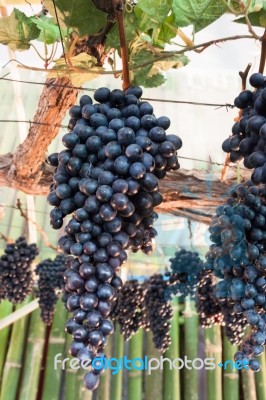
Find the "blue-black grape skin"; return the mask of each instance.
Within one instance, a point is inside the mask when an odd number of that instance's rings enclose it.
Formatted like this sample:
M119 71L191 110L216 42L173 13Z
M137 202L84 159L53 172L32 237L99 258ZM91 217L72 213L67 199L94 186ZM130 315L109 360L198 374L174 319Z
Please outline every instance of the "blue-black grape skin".
M65 275L65 290L64 299L78 326L68 323L67 329L72 331L74 338L70 351L75 356L88 345L94 356L103 350L107 339L112 330L108 319L102 327L101 323L94 326L92 316L100 315L106 319L121 287L121 281L116 274L127 258L125 250L140 251L149 254L152 250L152 240L158 232L152 227L158 216L153 209L164 200L159 192L159 179L163 178L167 171L179 168L176 151L182 147L182 139L172 134L166 135L165 130L170 127L169 117L154 117L152 105L145 101L141 101L142 89L138 87L131 87L125 93L118 89L98 88L94 95L95 104L87 94L80 98L80 104L72 107L69 112L71 119L69 126L70 132L64 135L63 142L66 150L50 155L47 161L55 167L55 174L48 201L54 208L50 215L51 225L54 229L62 229L64 218L71 213L72 217L64 227L64 235L59 240L59 246L65 254L74 256ZM85 379L87 388L97 387L97 380L94 375L89 374ZM84 310L92 313L84 319ZM84 330L83 325L87 330L86 336Z
M236 185L232 189L226 203L217 207L216 214L212 220L209 230L212 243L206 257L210 268L219 280L214 286L214 292L220 304L225 332L232 343L240 345L240 350L236 355L236 359L246 358L250 360L250 369L257 372L260 368L258 359L253 358L261 353L262 348L257 346L264 346L266 339L266 300L265 291L266 287L265 272L266 268L265 243L266 232L265 215L265 208L266 202L264 185L255 186L250 180L245 183ZM250 325L251 329L247 337L243 336L246 325Z

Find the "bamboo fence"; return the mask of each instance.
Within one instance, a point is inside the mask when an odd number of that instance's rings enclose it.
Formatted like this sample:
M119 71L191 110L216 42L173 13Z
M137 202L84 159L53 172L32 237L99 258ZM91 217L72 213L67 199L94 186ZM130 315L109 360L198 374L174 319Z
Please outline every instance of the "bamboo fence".
M61 360L70 356L68 350L72 337L65 333L64 326L68 316L61 302L57 303L53 324L50 328L45 327L40 318L39 308L27 313L32 298L28 297L21 306L15 308L9 303L5 301L0 304L0 321L5 319L4 327L0 331L0 400L129 400L251 400L266 400L266 359L264 354L260 358L262 367L259 373L229 368L224 369L219 367L211 370L180 368L171 368L169 361L164 361L163 368L151 371L138 368L130 371L120 370L116 373L109 369L101 376L98 389L92 394L83 388L83 371L71 369L67 362L64 369L60 363L55 370L54 363L55 355L61 353ZM126 343L122 337L119 326L115 325L115 331L109 342L105 353L108 358L114 357L120 359L126 356L129 360L136 359L166 358L172 361L178 358L192 360L201 357L214 358L216 365L227 360L233 360L237 347L231 345L220 326L216 326L202 330L199 326L194 302L187 300L184 305L173 301L174 314L171 326L171 346L164 354L160 354L154 345L151 331L146 332L141 329ZM18 310L20 318L15 321L11 318L9 324L7 318ZM21 311L25 310L25 316Z

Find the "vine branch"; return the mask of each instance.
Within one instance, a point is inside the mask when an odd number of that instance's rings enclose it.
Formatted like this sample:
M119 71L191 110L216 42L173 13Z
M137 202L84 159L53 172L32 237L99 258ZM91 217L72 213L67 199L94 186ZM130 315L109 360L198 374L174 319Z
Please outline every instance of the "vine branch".
M265 66L266 56L266 30L265 28L263 36L261 38L261 53L260 57L259 72L263 74Z
M121 53L122 65L123 90L126 90L130 85L130 77L129 70L128 53L127 42L126 37L124 19L124 5L125 5L123 0L112 0L114 8L116 15L119 33L120 43L120 49Z

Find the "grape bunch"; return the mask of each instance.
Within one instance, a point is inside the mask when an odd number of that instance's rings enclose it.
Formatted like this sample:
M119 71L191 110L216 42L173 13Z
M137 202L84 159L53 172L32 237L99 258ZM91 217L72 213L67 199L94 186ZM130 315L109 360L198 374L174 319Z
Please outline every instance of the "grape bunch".
M216 215L212 220L209 230L212 243L206 256L209 263L213 265L214 274L221 280L215 285L215 293L220 302L226 329L233 342L241 342L245 349L245 339L240 340L243 335L245 325L251 325L251 347L249 346L249 353L245 355L251 359L250 369L258 370L258 361L252 357L256 354L256 346L264 345L266 338L266 326L264 318L266 303L266 281L265 277L266 271L265 241L266 235L266 226L265 222L266 214L266 195L264 186L254 186L250 180L244 184L240 184L232 189L226 204L219 206L216 210Z
M47 259L38 264L36 268L36 275L38 275L38 291L39 303L41 311L41 317L43 321L46 325L51 325L53 319L54 313L55 305L58 299L58 295L57 290L62 290L64 287L64 282L63 275L66 269L67 263L67 257L64 255L57 255L55 259Z
M32 262L38 254L38 250L35 244L27 244L25 237L20 237L13 243L7 244L3 254L0 258L0 284L1 298L5 298L15 304L22 302L31 291L33 283L31 264Z
M160 274L153 274L146 283L147 287L145 298L145 304L148 324L146 325L146 329L151 331L153 335L153 340L156 348L161 352L165 352L169 347L171 343L170 332L170 321L173 316L173 311L170 303L165 295L165 291L169 284L169 280L165 279L164 275Z
M221 311L221 306L218 300L215 295L214 290L215 282L212 270L204 269L199 272L198 279L198 283L196 293L196 307L199 317L199 322L201 326L205 328L210 327L217 324L221 325L223 322L223 315Z
M204 265L203 261L199 257L199 253L189 251L182 249L176 252L174 258L170 258L169 261L171 262L170 266L172 278L170 277L171 284L166 290L166 296L177 296L182 299L189 295L192 297L196 294L195 293L198 281L198 276ZM176 283L172 283L174 277L176 279Z
M121 290L118 294L117 300L113 308L111 315L112 320L115 320L120 326L121 333L127 341L130 337L136 333L140 327L145 327L146 319L146 311L144 299L145 299L145 293L146 289L145 284L141 284L135 279L126 281Z
M254 169L251 178L254 184L266 183L266 84L265 77L259 73L254 73L250 78L250 83L255 89L254 91L246 90L242 91L236 99L234 103L241 111L241 119L235 123L232 128L232 135L223 142L222 147L225 152L230 153L230 161L237 162L244 158L244 166L250 169Z
M152 250L152 239L158 234L152 225L158 216L153 209L163 201L158 184L168 171L179 168L176 152L182 145L181 139L174 135L167 135L165 131L171 125L168 117L156 118L153 114L153 107L147 102L141 101L142 90L138 87L131 87L125 93L117 89L111 91L107 88L100 88L94 93L95 104L87 94L80 98L80 104L70 108L69 132L63 136L63 144L67 149L48 157L48 162L56 168L47 202L54 207L50 214L51 226L56 229L61 228L65 216L72 213L72 217L65 227L65 235L59 239L59 245L65 254L70 254L78 258L71 261L70 268L65 272L67 307L73 314L73 318L67 326L68 331L74 335L74 341L70 351L76 356L79 350L89 345L93 354L101 351L106 343L106 337L113 329L111 322L107 319L116 296L116 290L122 285L116 273L127 258L126 250L130 249L134 252L141 250L148 255ZM89 390L97 387L98 377L95 371L89 371L85 376L85 385Z

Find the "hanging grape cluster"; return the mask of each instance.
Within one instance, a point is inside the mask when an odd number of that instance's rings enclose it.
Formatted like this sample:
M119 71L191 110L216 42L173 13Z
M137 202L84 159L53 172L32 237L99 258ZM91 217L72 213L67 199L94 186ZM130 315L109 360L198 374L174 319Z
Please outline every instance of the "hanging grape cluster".
M41 311L41 317L44 323L51 326L54 314L55 305L58 299L58 290L62 291L64 286L64 282L63 275L66 269L67 265L67 257L64 255L57 255L55 259L47 259L38 264L36 268L36 274L38 277L37 286L38 284L38 291L39 303Z
M221 311L221 306L217 298L216 298L214 289L215 287L215 281L212 270L204 269L198 273L198 282L196 292L196 307L199 317L199 322L202 327L207 328L217 324L221 325L223 321L223 315Z
M15 304L22 302L31 291L33 283L31 264L32 262L39 253L36 244L27 244L25 237L20 237L13 243L7 244L3 254L0 258L0 288L1 298L6 299Z
M198 276L200 272L204 267L204 263L199 257L198 252L193 252L182 249L175 253L174 257L169 259L170 263L170 270L172 278L170 277L171 282L175 277L176 283L169 286L166 291L166 295L171 296L177 296L182 299L189 295L192 297L194 297L198 281Z
M73 318L66 328L75 338L70 352L79 358L79 352L89 345L94 355L106 345L106 337L114 330L111 323L107 318L116 296L116 291L121 285L116 273L127 258L126 250L130 249L134 252L141 250L148 255L152 250L152 240L157 234L153 224L157 216L153 209L164 200L158 189L159 179L163 178L168 171L179 168L176 152L182 145L181 138L164 132L171 125L168 117L156 118L153 113L153 107L147 102L139 100L143 91L138 87L131 87L126 92L116 89L111 91L107 88L100 88L94 93L95 104L88 95L81 96L80 103L70 109L69 133L64 135L63 142L66 149L49 157L47 162L56 167L48 203L54 207L50 214L51 226L56 229L62 228L64 216L74 213L65 228L65 234L58 242L64 253L78 257L70 263L70 267L65 273L67 297L67 309L73 313ZM98 382L96 371L89 371L85 377L85 385L90 389L96 389Z
M169 347L171 343L170 330L171 322L170 322L173 316L173 312L172 307L170 302L165 294L165 291L169 284L169 280L165 279L164 275L160 274L153 274L149 279L146 284L147 288L145 299L145 304L148 324L145 326L151 331L153 335L153 339L155 347L161 352L165 352Z
M116 321L120 326L121 333L127 341L129 339L142 327L145 328L147 321L145 302L146 284L141 284L135 279L131 279L133 280L126 281L121 290L119 291L117 300L113 308L111 315L112 320Z
M230 161L237 162L244 158L244 166L250 169L254 169L251 178L254 184L266 183L266 84L265 77L259 73L254 73L250 78L250 83L255 89L254 91L246 90L242 91L235 100L235 106L241 110L241 119L235 123L232 128L232 135L224 141L222 147L224 151L230 154Z
M264 186L254 186L250 181L244 184L240 184L233 188L226 204L219 206L216 210L216 215L212 220L210 228L210 238L213 243L207 255L207 259L213 266L214 273L221 279L217 284L215 289L216 295L220 302L226 328L226 332L234 343L241 343L242 349L241 356L250 358L250 369L259 370L259 362L253 357L257 355L257 346L265 345L266 333L265 311L266 305L266 281L265 277L266 265L265 246L266 228L265 220L266 216L266 194ZM242 339L244 328L247 324L251 326L251 333L249 339Z

